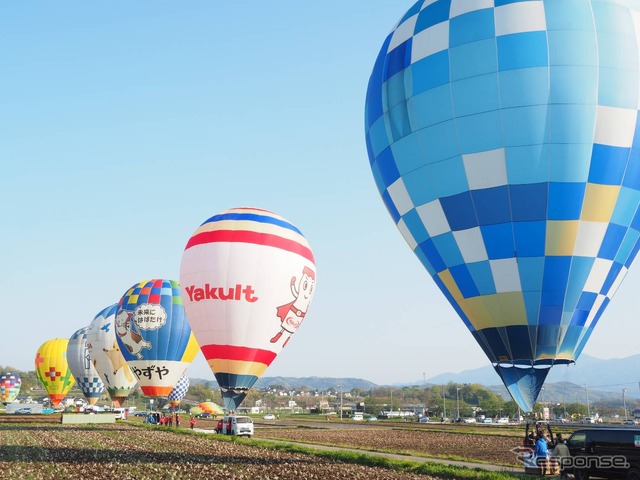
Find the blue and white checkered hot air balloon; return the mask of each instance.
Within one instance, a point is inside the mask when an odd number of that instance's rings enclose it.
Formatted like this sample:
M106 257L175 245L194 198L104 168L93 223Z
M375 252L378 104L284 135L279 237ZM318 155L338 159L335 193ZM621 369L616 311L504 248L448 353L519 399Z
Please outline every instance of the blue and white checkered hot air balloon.
M183 398L185 397L190 385L189 379L186 374L183 374L178 381L176 385L173 389L168 396L168 400L171 406L174 408L178 406Z
M75 332L70 338L67 349L67 359L68 365L77 383L90 405L94 405L101 396L105 386L91 361L87 344L87 327L83 327Z
M575 362L638 251L640 230L640 172L638 111L640 102L640 2L629 0L420 0L407 11L383 43L369 82L366 103L366 142L375 182L398 229L486 353L514 399L524 411L531 411L550 366Z

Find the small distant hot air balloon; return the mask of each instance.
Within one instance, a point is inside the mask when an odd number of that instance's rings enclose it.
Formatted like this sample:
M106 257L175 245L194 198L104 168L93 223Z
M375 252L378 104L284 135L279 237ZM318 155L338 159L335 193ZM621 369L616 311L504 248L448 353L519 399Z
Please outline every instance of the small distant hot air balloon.
M195 406L190 409L190 415L197 415L203 413L208 413L212 415L221 415L225 413L221 406L213 402L203 402Z
M556 1L447 1L419 0L404 14L383 43L368 84L365 117L366 143L375 183L397 228L491 361L515 401L525 411L531 411L551 366L576 361L640 248L640 134L638 116L640 92L640 6L637 2L610 0Z
M121 352L116 339L115 328L115 314L117 310L117 303L104 309L98 313L87 329L87 347L91 362L102 380L113 403L117 407L121 407L138 382L127 364Z
M235 208L211 217L199 227L188 241L182 258L181 271L181 282L185 307L193 331L221 389L225 409L235 411L251 388L302 324L312 299L316 278L315 259L308 243L298 228L276 214L256 208Z
M21 385L21 380L20 376L16 373L9 372L5 372L0 375L0 401L6 405L14 401L18 395L20 391Z
M198 346L185 315L178 281L159 279L153 279L135 284L124 294L119 303L115 319L116 337L121 350L127 362L138 379L143 394L147 396L168 396L197 353Z
M173 409L174 408L177 407L186 395L188 391L190 384L189 378L184 373L178 381L178 382L168 396L169 403Z
M37 377L47 392L51 400L53 406L57 406L64 398L73 385L75 380L68 366L67 357L67 353L68 339L56 338L47 341L41 345L37 352L35 360L35 368Z
M94 405L100 397L105 387L91 361L87 344L87 326L76 331L70 338L67 351L67 360L72 373L81 389L89 404Z

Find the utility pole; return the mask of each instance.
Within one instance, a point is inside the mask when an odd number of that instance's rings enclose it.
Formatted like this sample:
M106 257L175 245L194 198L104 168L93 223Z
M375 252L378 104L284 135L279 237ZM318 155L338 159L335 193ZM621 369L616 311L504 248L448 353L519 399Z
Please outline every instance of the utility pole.
M443 400L443 420L446 419L446 393L443 384L442 388Z
M460 417L459 400L459 392L460 388L456 387L456 394L457 412L457 419L461 418Z
M587 384L585 382L585 392L587 408L587 416L590 417L591 417L590 412L590 406L589 401Z
M340 391L340 418L342 421L343 415L343 404L342 389L342 385L338 385L338 387Z
M625 421L628 419L627 415L626 400L625 396L627 388L622 388L622 392L623 402L624 411Z

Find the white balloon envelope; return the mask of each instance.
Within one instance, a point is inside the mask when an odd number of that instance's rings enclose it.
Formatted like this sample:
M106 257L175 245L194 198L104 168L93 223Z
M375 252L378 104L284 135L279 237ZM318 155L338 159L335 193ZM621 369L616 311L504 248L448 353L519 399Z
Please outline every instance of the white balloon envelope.
M315 261L308 243L300 231L282 217L264 210L244 207L231 209L214 216L202 224L188 241L182 260L180 281L185 310L193 332L221 388L226 410L236 410L250 389L302 324L313 296L316 277Z

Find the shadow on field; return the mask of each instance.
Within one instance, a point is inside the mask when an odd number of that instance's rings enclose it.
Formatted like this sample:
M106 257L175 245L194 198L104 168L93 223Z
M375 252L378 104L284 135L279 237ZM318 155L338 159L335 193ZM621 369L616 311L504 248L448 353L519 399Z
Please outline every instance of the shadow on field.
M254 457L210 454L187 452L160 452L94 449L70 448L59 448L55 447L49 448L11 445L0 448L0 462L37 462L41 461L74 464L101 463L142 464L152 463L159 464L176 464L188 462L194 464L223 464L268 465L291 464L291 459L278 459L270 455L263 458L259 456ZM317 460L300 458L296 458L296 463L317 463Z
M50 426L44 425L4 425L0 424L0 431L27 431L31 430L36 431L59 431L63 428L71 429L79 431L131 431L128 427L101 426L90 426L72 425L63 427L59 424Z

